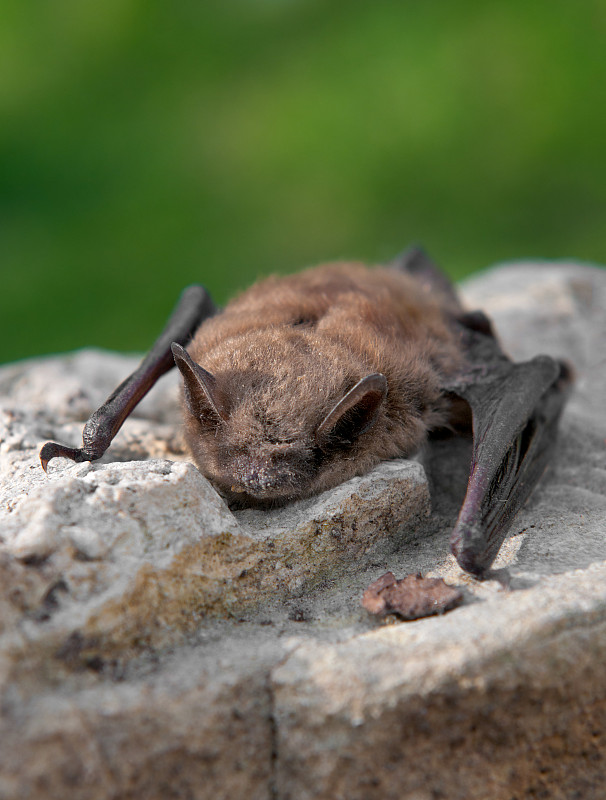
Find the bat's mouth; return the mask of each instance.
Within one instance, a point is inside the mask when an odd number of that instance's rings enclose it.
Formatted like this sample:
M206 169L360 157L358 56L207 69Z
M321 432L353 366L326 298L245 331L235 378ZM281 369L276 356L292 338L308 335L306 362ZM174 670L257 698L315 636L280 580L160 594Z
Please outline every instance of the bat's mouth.
M285 503L292 499L295 494L295 490L291 484L264 486L243 486L238 484L234 484L229 487L229 495L237 500L252 504L257 503Z
M230 508L235 509L241 509L250 508L262 510L268 510L281 507L290 503L299 496L293 490L289 493L283 493L269 492L254 494L241 490L235 491L231 489L221 488L217 487Z

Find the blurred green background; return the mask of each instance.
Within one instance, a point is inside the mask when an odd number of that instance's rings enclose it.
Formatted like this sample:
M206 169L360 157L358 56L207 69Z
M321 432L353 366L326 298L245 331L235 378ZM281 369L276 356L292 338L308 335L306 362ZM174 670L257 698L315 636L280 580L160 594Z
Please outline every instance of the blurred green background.
M411 242L421 241L455 278L502 259L529 257L581 259L606 263L606 4L601 0L510 0L506 3L425 1L213 0L99 0L0 1L0 255L2 267L0 361L90 345L126 350L147 350L184 284L203 281L221 302L260 275L338 258L386 261Z

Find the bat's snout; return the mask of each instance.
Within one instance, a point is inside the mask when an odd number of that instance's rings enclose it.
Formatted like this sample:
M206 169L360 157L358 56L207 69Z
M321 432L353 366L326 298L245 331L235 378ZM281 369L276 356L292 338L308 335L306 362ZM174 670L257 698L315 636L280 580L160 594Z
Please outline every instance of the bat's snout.
M277 465L263 460L243 457L238 459L234 473L234 479L230 489L234 493L244 493L258 499L273 499L292 493L293 488L296 484L296 473L286 465Z

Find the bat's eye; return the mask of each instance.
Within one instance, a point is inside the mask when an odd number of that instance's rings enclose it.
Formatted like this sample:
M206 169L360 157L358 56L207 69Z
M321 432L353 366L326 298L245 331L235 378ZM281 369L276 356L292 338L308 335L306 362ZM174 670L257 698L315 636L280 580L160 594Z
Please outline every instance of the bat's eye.
M267 437L267 441L277 449L287 449L293 445L297 440L294 438L285 438L274 436L268 433Z
M310 316L305 317L301 316L293 321L291 324L294 327L311 327L315 325L317 321L316 319Z

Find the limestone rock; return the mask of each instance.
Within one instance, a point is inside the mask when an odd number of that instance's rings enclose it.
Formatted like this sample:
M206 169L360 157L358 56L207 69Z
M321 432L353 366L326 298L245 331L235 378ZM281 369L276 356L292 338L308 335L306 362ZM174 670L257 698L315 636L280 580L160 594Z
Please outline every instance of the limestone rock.
M324 495L270 512L231 511L186 458L180 443L174 378L166 378L125 425L106 456L94 465L53 461L47 477L40 468L36 451L49 438L78 446L84 420L135 365L134 358L90 351L0 367L0 797L5 798L319 798L429 798L599 797L606 778L606 623L606 433L605 414L606 271L578 264L507 265L475 278L463 288L467 303L489 311L507 348L519 360L543 351L570 360L577 374L577 387L562 421L557 458L526 507L519 514L496 564L510 572L510 591L495 581L479 583L461 572L448 551L448 532L463 489L470 450L464 442L439 443L422 455L430 477L432 514L423 467L417 462L391 462ZM389 569L398 577L418 570L462 587L466 602L446 615L408 623L378 622L359 606L363 589Z

